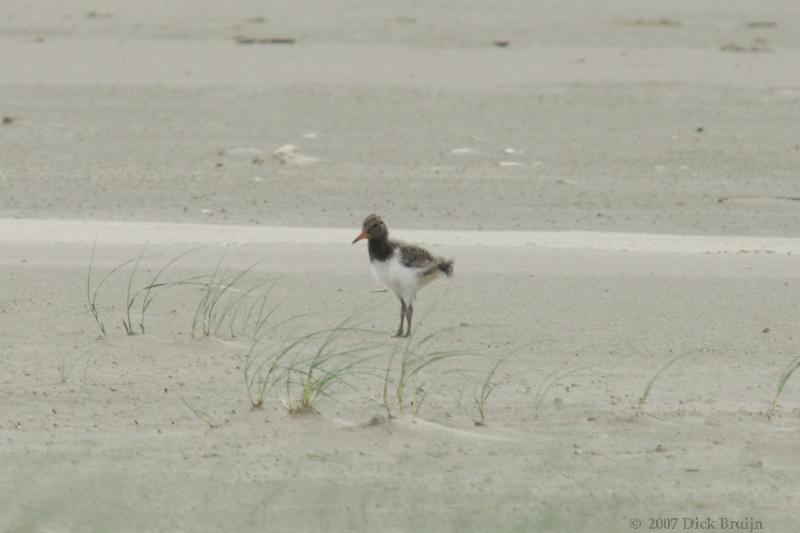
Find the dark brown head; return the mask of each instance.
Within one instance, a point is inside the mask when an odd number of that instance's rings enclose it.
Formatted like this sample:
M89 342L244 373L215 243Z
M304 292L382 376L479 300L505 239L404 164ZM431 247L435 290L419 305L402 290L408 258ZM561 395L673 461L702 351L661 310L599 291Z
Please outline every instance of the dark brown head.
M354 239L353 244L363 239L384 239L388 237L388 228L382 219L377 214L371 214L365 218L362 227L362 232Z

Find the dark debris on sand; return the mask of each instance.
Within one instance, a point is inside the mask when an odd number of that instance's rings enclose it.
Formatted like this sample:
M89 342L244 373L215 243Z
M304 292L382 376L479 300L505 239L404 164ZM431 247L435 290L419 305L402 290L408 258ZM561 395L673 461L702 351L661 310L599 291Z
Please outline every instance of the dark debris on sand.
M293 44L297 41L293 38L287 37L259 37L237 36L233 38L237 44L244 45L250 45L257 44L261 45L274 44Z

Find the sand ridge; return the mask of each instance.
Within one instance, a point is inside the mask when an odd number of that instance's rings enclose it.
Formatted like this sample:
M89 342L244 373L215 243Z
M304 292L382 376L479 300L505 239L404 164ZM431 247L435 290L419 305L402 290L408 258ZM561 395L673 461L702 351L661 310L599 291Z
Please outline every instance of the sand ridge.
M195 224L86 220L0 219L0 242L29 244L89 244L96 241L106 245L148 243L155 245L177 244L216 245L236 244L340 244L352 239L354 230L342 228L278 227L208 224ZM406 230L392 229L393 235L401 235L405 240L436 245L477 247L577 249L659 253L682 253L686 254L756 252L786 254L800 254L800 238L735 236L677 235L606 232L566 231L553 232L531 231Z

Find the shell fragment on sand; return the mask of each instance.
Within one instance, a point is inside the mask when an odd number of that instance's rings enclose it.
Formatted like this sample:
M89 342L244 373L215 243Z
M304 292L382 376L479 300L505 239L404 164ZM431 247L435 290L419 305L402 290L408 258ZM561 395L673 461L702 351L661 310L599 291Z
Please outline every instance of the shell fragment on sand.
M455 148L451 150L451 153L457 155L467 155L476 154L477 150L467 147L458 147L460 148Z
M303 166L318 163L320 159L300 153L297 146L292 144L285 144L274 151L272 157L282 165L297 166Z

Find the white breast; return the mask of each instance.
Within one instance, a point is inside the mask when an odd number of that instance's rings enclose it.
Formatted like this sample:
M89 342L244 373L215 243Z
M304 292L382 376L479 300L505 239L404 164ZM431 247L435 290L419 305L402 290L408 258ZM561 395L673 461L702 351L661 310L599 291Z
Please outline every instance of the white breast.
M399 297L408 303L412 303L419 287L417 269L405 267L400 260L400 254L396 252L386 261L371 261L370 265L372 272L376 279L382 283Z

